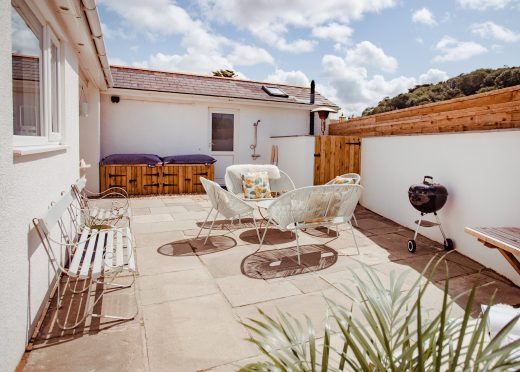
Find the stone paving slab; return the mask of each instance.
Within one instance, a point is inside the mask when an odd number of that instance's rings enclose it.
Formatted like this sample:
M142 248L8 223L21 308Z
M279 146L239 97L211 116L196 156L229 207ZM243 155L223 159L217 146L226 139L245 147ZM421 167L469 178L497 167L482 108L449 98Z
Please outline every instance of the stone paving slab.
M317 271L308 271L298 275L266 280L245 277L241 271L242 261L259 248L256 233L251 225L235 226L232 233L221 228L213 231L212 235L225 235L234 243L224 250L187 252L166 254L158 248L164 245L177 242L187 248L186 239L193 239L211 206L204 195L131 198L132 216L131 226L136 242L136 257L139 275L133 288L124 291L129 295L136 294L139 304L139 315L132 321L106 326L102 322L97 329L76 331L61 335L40 334L42 347L28 354L25 370L124 371L236 371L241 366L259 359L259 349L244 340L248 334L239 321L256 315L256 308L262 308L273 316L278 309L289 312L301 320L306 313L314 322L320 336L323 331L322 323L327 310L324 295L337 302L352 305L354 316L362 321L359 304L347 295L343 286L352 287L352 271L362 276L361 264L367 264L376 269L384 287L388 286L390 272L411 271L403 289L408 289L434 255L444 253L441 245L420 235L417 239L417 253L412 255L406 250L406 243L414 232L360 206L355 210L359 225L354 231L359 250L355 248L353 236L347 226L339 226L340 236L326 229L311 229L301 233L301 244L327 245L338 252L337 261L330 267ZM479 304L486 302L497 288L497 302L520 303L520 289L504 278L467 257L454 252L447 256L450 280L450 297L467 291L478 277L485 286L477 292L475 315ZM424 301L425 314L438 308L442 302L445 268L441 268L434 276ZM294 248L296 242L290 234L270 231L269 239L260 251ZM120 308L122 301L107 296L102 309ZM462 297L454 307L451 316L461 316L466 297ZM51 306L47 319L52 319L56 309ZM332 335L333 343L340 345L339 335ZM80 368L72 363L80 360Z
M157 305L147 306L143 309L150 371L196 371L209 368L254 356L258 354L257 348L244 340L248 336L245 329L234 315L230 306L220 294L213 294L208 296L203 296L176 301L165 302Z

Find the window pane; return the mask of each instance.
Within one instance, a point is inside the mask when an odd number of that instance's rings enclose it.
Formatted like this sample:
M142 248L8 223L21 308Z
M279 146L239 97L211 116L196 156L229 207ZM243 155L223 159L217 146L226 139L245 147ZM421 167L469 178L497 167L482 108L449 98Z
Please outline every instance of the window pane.
M12 44L12 67L13 89L13 129L15 135L34 136L42 135L42 129L40 123L41 67L41 58L42 52L41 43L41 39L28 25L15 8L11 6L11 18L12 26L11 30ZM41 36L41 28L35 31Z
M234 114L230 114L212 113L212 151L233 151L234 119Z
M58 49L53 43L51 46L51 102L52 132L57 133L59 132L58 113Z

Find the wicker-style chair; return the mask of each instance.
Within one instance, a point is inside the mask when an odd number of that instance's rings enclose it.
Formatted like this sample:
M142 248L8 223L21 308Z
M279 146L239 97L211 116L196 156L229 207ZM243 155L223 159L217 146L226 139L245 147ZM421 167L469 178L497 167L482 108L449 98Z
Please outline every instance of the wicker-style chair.
M296 189L294 183L288 175L283 171L278 169L280 176L279 178L274 178L270 177L269 180L270 189L272 192L283 193ZM243 193L242 179L233 172L226 170L225 177L225 183L227 190L236 195ZM249 170L258 171L264 170L262 165L243 165L245 171Z
M353 180L353 184L360 184L361 180L361 176L359 174L355 173L347 173L334 178L325 184L327 185L336 184L337 184L338 180L338 178L349 179ZM358 223L355 215L353 212L352 217L353 221L354 220L356 226L358 226Z
M253 212L255 208L251 205L242 200L230 192L225 190L217 183L200 176L201 181L210 201L212 207L209 212L196 237L196 239L199 237L209 218L214 209L216 212L204 242L206 244L214 225L216 219L219 214L223 216L227 219L231 219L240 218L244 216L251 215L259 241L260 239L260 235Z
M330 227L336 227L342 224L348 224L350 228L357 248L357 243L353 228L350 222L352 215L360 197L362 190L362 186L351 184L345 184L341 185L329 185L313 186L296 189L280 196L279 198L275 199L267 209L268 219L260 244L260 250L266 235L267 229L270 225L274 225L283 230L292 231L296 234L296 238L298 259L298 264L301 264L300 259L300 251L298 235L298 231L302 229L321 226Z

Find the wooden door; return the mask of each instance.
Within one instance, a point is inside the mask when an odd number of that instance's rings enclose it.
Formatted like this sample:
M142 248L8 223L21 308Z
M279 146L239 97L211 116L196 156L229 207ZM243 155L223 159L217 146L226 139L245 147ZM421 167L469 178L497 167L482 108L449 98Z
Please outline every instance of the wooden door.
M315 136L314 171L314 184L319 185L324 184L341 174L350 173L360 173L360 165L361 141L359 137L347 136Z

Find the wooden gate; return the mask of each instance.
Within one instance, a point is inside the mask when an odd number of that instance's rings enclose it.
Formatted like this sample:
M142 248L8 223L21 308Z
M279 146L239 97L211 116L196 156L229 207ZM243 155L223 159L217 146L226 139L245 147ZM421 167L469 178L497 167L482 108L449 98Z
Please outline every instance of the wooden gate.
M347 173L360 173L360 164L361 142L359 137L347 136L315 136L315 142L314 165L314 184L319 185L324 184L339 175Z

